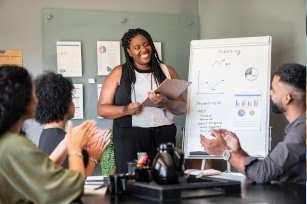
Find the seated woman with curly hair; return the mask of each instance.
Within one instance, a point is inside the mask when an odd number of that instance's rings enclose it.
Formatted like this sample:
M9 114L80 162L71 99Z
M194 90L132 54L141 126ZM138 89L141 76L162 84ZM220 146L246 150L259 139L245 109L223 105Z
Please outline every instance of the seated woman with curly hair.
M82 194L84 186L85 171L81 151L87 144L89 138L93 136L96 129L95 121L86 121L79 126L72 128L71 122L68 126L67 131L67 146L69 169L64 169L48 158L48 156L40 150L23 135L19 134L25 120L34 117L37 101L31 77L26 69L15 66L2 66L0 69L0 184L1 188L0 193L0 203L70 203Z
M41 134L38 147L49 155L51 159L62 165L64 168L68 168L68 161L66 157L67 153L66 147L67 140L65 137L65 125L68 120L74 117L75 110L75 106L72 100L74 87L70 78L66 78L59 74L52 72L47 72L40 75L34 80L38 102L35 117L36 121L45 126ZM84 162L86 169L86 175L89 176L93 174L96 163L97 164L110 141L110 130L97 130L94 137L90 138L89 145L83 150ZM62 159L54 155L60 152L54 152L54 150L60 143L63 148L61 149L64 153ZM58 160L54 159L55 156Z

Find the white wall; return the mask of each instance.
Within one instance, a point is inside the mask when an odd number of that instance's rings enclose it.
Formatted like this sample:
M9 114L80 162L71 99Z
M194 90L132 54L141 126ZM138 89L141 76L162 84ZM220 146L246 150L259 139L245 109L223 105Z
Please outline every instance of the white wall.
M198 15L198 0L191 0L187 1L183 0L103 0L0 0L0 50L5 49L21 49L23 52L23 65L35 76L41 73L42 58L41 29L41 8L70 9L95 10L116 11L146 13L156 13L191 15ZM39 136L43 128L37 123L31 120L27 120L24 127L28 137L36 144L38 144ZM98 166L95 170L95 174L99 174L99 169Z
M185 14L190 15L198 15L198 0L192 0L187 1L183 0L104 0L0 0L0 49L22 49L23 55L24 66L29 69L34 76L41 72L41 45L41 9L44 8L72 9L93 10L118 11L130 12L149 13Z
M155 1L149 0L0 0L0 50L5 49L21 49L23 52L23 65L35 76L42 72L42 66L41 21L41 9L44 8L68 9L91 10L116 11L130 12L147 13L183 14L181 15L198 15L198 0L153 0ZM37 123L32 120L27 120L24 127L28 137L36 144L38 144L39 136L43 128Z
M225 38L257 36L264 36L268 35L272 36L272 77L274 69L283 64L289 62L294 62L304 64L306 63L306 38L305 34L306 30L306 5L305 0L258 0L254 1L250 0L199 0L200 28L200 35L201 39ZM271 113L271 125L273 126L272 135L273 137L272 148L283 138L283 131L287 121L281 116Z

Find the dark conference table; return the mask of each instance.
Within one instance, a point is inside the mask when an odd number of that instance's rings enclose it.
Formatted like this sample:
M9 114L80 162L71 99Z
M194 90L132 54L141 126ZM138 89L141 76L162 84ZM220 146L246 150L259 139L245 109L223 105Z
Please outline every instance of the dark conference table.
M241 184L241 196L218 196L198 198L193 198L164 202L162 203L173 203L196 204L215 204L219 203L236 204L290 204L306 204L306 185L295 184L289 183L281 183L259 184L253 183L249 181L242 181ZM104 196L83 196L82 200L84 204L111 203L160 203L150 200L138 198L130 195L113 196L108 193Z

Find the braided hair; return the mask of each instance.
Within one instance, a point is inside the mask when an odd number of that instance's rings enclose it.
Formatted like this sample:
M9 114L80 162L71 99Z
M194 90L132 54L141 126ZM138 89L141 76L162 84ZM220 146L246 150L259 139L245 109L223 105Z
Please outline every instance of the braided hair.
M142 35L147 38L148 42L150 45L152 49L151 56L151 69L150 69L153 76L154 80L157 85L161 84L166 78L166 77L159 64L159 63L163 63L162 62L159 57L150 34L146 31L142 29L138 28L134 29L129 29L123 36L121 40L122 46L124 48L124 52L128 69L128 77L126 80L126 85L127 91L131 92L131 85L136 83L136 78L134 68L135 68L132 57L129 56L127 49L129 49L130 45L131 39L138 35Z

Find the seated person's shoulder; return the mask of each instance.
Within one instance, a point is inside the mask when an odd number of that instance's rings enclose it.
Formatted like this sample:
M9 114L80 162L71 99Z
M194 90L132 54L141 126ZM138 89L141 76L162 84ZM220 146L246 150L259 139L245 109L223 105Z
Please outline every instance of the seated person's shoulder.
M4 155L14 155L18 156L23 155L24 157L24 153L37 149L36 147L29 139L22 135L20 135L13 133L5 133L5 134L1 136L0 149L0 154L1 156L3 152Z
M8 132L4 133L1 137L1 146L9 145L13 145L17 146L19 145L15 143L24 142L26 143L29 142L27 138L26 137L15 133Z

